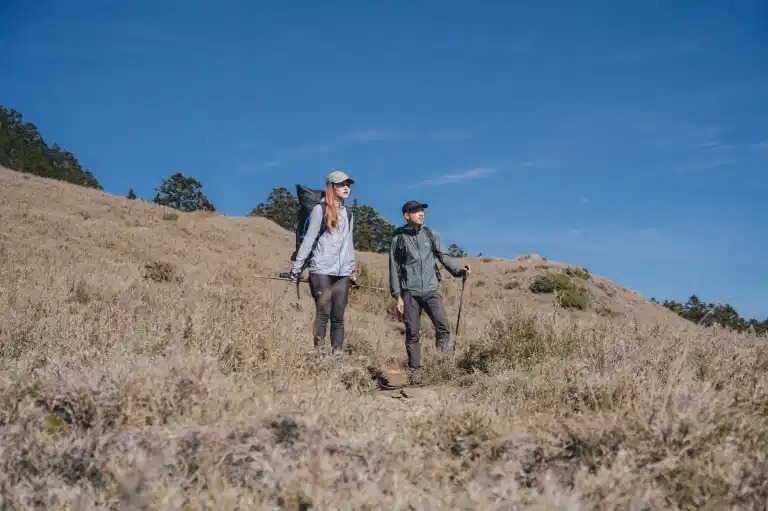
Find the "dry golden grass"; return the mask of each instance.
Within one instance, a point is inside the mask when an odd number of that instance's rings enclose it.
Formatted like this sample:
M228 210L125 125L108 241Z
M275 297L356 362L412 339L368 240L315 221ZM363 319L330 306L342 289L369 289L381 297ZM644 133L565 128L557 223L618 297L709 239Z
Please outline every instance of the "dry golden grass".
M692 326L595 275L584 283L610 315L597 310L570 312L552 306L552 300L526 291L535 275L565 266L536 260L474 262L478 274L465 296L465 323L455 358L438 363L428 347L426 386L399 392L377 390L374 377L404 363L401 330L387 297L354 291L348 316L346 355L340 360L316 357L310 350L311 302L305 289L299 302L294 289L279 282L260 280L255 275L284 271L292 237L266 220L181 213L175 221L163 220L166 209L0 169L0 398L0 509L622 509L764 509L768 500L768 347L765 338ZM380 255L360 254L371 282L383 284L385 261ZM443 284L451 313L456 311L458 288L454 281Z

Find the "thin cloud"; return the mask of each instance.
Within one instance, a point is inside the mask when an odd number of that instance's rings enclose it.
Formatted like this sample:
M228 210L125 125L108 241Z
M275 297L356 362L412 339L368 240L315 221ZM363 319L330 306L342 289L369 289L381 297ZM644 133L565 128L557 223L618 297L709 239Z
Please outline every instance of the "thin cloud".
M347 132L339 137L338 142L350 144L351 143L377 142L386 141L398 140L402 136L397 130L392 130L364 129Z
M699 148L706 149L729 149L733 146L714 141L707 141L709 142L704 142L698 145Z
M428 186L439 186L459 183L486 178L496 173L496 169L482 167L469 170L465 172L457 173L447 174L423 181L421 184Z
M324 141L309 143L278 151L264 166L275 167L290 163L308 154L322 154L335 152L355 145L373 143L395 141L401 139L401 133L395 130L373 129L356 130L348 131L328 140Z
M663 60L673 60L684 59L702 53L705 49L704 45L701 41L693 40L683 40L679 41L672 41L664 43L646 43L641 47L637 47L626 51L619 56L619 60L629 63L636 63L648 61Z
M103 36L108 40L121 40L140 44L185 47L201 50L215 50L224 49L223 46L206 38L175 33L169 31L145 29L113 24L98 24L76 21L69 21L65 23L74 29L81 31L86 31Z
M724 130L721 126L713 125L704 125L693 123L684 123L669 126L662 128L657 128L653 142L656 147L662 149L720 149L725 150L730 149L730 146L722 143L719 139L719 135L723 134Z
M679 169L679 172L700 172L732 167L736 162L732 159L713 159L708 161L699 161L686 166Z
M479 34L466 41L467 48L474 51L483 52L493 51L494 52L513 53L518 54L529 53L534 49L535 45L534 36L529 34L513 39L499 38L486 34Z
M447 131L434 131L429 134L429 138L433 140L444 141L448 141L469 140L474 136L471 132L462 130L449 130Z
M331 152L337 148L336 144L332 142L322 142L320 143L312 143L296 147L290 150L289 149L289 153L299 154L314 153L326 153Z
M438 141L453 141L468 140L474 137L472 132L465 130L437 130L429 132L415 133L410 133L395 129L368 128L347 131L327 140L303 144L277 151L273 156L264 166L269 167L275 167L290 163L308 154L320 154L336 152L353 146L365 144L410 141L414 141L428 139ZM254 144L246 141L239 145L244 148L253 148ZM521 166L532 166L532 162L526 162Z

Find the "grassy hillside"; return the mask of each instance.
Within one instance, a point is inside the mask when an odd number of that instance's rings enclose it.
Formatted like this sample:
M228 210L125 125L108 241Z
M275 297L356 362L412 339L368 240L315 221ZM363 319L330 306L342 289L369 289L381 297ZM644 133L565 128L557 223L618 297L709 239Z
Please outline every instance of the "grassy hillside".
M555 294L530 291L539 277L564 274L568 266L532 257L509 261L471 260L477 270L467 289L456 358L436 363L426 322L428 375L425 387L380 391L375 381L400 370L404 362L401 327L386 296L354 290L348 317L346 356L341 360L318 358L310 352L311 301L305 288L299 301L292 286L256 277L285 270L293 236L266 220L197 213L173 215L157 205L113 197L98 191L0 169L0 445L0 508L28 509L504 509L530 507L542 509L763 508L768 498L768 347L765 339L718 329L701 329L601 277L570 270L570 285L588 291L585 310L563 308ZM385 258L374 254L359 254L369 282L384 284ZM458 283L447 280L443 285L452 318L457 308Z

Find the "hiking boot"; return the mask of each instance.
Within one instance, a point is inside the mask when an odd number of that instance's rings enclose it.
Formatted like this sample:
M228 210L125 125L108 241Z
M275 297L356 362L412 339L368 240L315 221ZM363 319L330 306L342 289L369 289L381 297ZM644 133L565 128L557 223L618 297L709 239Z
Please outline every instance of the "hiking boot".
M448 359L452 358L453 354L452 350L451 350L446 346L439 346L436 351L436 358L439 363L441 363Z
M424 384L424 374L422 368L407 368L407 374L408 384L414 386L418 386Z

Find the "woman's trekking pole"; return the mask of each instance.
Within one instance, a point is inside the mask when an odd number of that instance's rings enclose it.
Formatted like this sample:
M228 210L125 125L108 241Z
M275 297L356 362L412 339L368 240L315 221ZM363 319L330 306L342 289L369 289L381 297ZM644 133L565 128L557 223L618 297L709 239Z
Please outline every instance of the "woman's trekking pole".
M467 278L466 272L462 277L462 281L460 297L460 301L456 326L453 347L453 351L455 354L456 342L456 338L458 335L462 309L463 303L463 298L465 285Z

